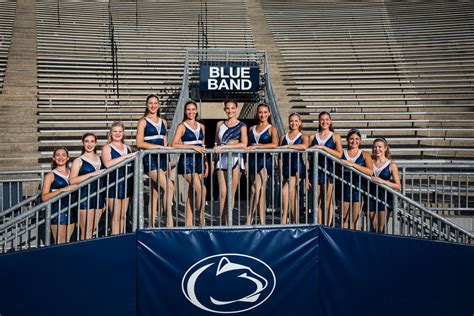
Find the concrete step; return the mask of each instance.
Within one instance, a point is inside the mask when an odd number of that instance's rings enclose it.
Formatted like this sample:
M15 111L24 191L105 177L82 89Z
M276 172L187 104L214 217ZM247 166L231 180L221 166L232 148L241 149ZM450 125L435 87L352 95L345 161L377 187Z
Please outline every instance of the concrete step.
M34 157L10 157L6 158L4 157L0 157L0 171L15 170L39 169L42 167L39 163L39 155L38 155ZM50 163L51 159L49 159Z
M35 137L35 139L29 141L21 142L16 141L7 143L0 142L0 148L4 148L5 150L4 152L0 152L0 156L9 155L17 155L21 153L27 153L31 152L31 149L38 148L38 143Z

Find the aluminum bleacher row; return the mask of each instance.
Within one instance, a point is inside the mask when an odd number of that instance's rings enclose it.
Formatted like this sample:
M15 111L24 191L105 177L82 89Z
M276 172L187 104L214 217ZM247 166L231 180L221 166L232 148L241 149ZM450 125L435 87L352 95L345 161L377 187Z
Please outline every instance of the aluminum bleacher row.
M16 2L0 2L0 93L2 93L6 67L8 55L9 48L11 43L11 38L13 26L15 15Z
M160 96L163 117L170 119L179 96L183 69L185 48L198 48L198 30L197 26L201 3L197 0L182 2L147 2L138 4L138 26L136 16L136 2L112 2L111 8L115 39L118 47L118 72L120 99L116 98L112 73L112 58L109 34L109 16L107 2L60 2L60 25L57 21L57 4L53 2L37 2L38 51L38 102L40 153L40 162L49 160L53 147L63 143L71 148L74 156L80 149L80 136L86 131L96 132L101 140L105 140L107 129L114 120L122 120L126 126L128 139L132 140L138 119L143 113L145 96L153 92ZM208 1L208 43L210 48L255 48L245 7L240 1Z
M302 114L306 131L313 131L317 125L317 114L323 110L331 111L336 129L343 134L352 128L359 128L366 136L364 144L369 145L375 137L384 136L389 141L396 156L406 158L437 158L464 159L474 157L474 152L472 148L474 108L474 2L334 2L282 1L264 0L262 2L268 23L283 57L285 66L284 79L291 101L290 108Z

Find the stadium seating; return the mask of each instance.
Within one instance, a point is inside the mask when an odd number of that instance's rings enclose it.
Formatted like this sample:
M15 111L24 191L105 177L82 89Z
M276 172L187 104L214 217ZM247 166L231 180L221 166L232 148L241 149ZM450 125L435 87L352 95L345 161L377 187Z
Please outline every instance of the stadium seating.
M185 48L198 48L198 16L200 9L200 1L182 2L138 3L138 21L136 17L136 4L132 2L111 3L114 38L118 47L118 72L119 94L118 99L113 79L108 8L106 2L60 3L60 25L57 21L57 4L53 2L38 2L37 16L38 28L38 102L40 153L42 162L49 160L52 148L59 144L68 144L75 156L80 146L80 137L86 131L96 132L102 142L105 138L107 129L114 120L122 120L126 126L128 137L132 143L137 121L144 111L145 96L153 92L160 96L163 116L170 120L179 95L183 68ZM254 48L245 8L240 1L218 2L208 2L208 39L210 48Z
M335 128L343 134L351 128L360 128L366 136L364 143L368 146L375 137L386 137L398 157L403 159L440 157L455 159L464 159L474 156L471 146L474 133L472 127L474 99L474 59L473 32L470 28L474 7L472 2L379 2L320 2L296 1L289 2L264 0L263 5L267 19L288 70L284 75L285 85L290 92L291 108L303 114L306 131L313 131L317 125L317 114L323 110L331 111L335 122Z
M2 92L6 66L9 48L10 47L12 31L15 14L15 2L0 2L0 93Z

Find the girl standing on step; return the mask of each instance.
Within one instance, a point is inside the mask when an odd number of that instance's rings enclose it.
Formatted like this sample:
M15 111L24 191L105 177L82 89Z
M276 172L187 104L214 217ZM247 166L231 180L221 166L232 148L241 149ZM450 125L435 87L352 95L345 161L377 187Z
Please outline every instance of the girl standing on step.
M324 225L330 226L332 224L333 212L332 198L333 188L333 178L330 174L334 171L332 160L328 159L323 155L319 155L318 160L318 170L315 175L313 168L313 159L315 158L309 160L309 187L312 188L313 184L313 180L317 180L318 212L318 223ZM342 154L342 145L341 136L337 133L334 132L331 116L329 112L324 111L319 114L319 125L318 130L315 134L311 135L309 140L311 148L317 148L323 150L333 156L340 158Z
M391 155L388 142L383 138L376 138L373 143L372 148L373 170L372 179L374 183L370 183L370 194L380 200L376 202L374 198L370 198L369 203L369 207L370 227L371 231L381 232L385 232L385 225L389 217L389 213L385 216L386 212L391 210L393 195L389 193L383 188L375 184L382 184L396 190L401 190L401 184L397 164L391 160Z
M108 207L112 216L112 227L111 235L122 234L125 232L125 216L128 208L129 200L133 190L133 177L129 177L132 172L133 175L133 167L129 166L124 166L115 171L108 174L108 183L112 185L108 188ZM125 159L135 156L130 147L124 143L124 126L122 122L118 121L113 123L108 134L108 143L103 146L101 156L103 163L107 169L121 162Z
M247 226L252 224L255 212L258 206L259 210L260 224L265 225L265 188L268 177L272 175L273 167L273 158L271 154L267 153L248 153L248 175L252 184L251 188L250 203L247 219ZM251 127L249 133L249 140L250 146L245 149L251 151L255 149L269 149L278 147L278 135L277 128L271 125L271 113L269 105L265 103L260 103L257 108L257 117L260 122L256 125Z
M99 192L103 185L103 179L98 179L81 188L79 205L80 211L79 225L81 230L80 237L81 240L90 239L98 225L101 216L104 210L104 202L103 193ZM96 151L97 143L97 138L95 134L91 133L87 133L82 136L83 149L82 147L82 155L74 160L71 171L70 182L73 184L77 184L87 180L92 177L102 174L104 170L104 166Z
M300 187L299 182L306 178L306 165L305 165L301 153L282 154L282 170L283 176L282 201L282 224L287 224L288 210L291 207L290 222L293 223L299 223L299 211L297 201L298 188ZM280 138L280 148L284 148L303 151L308 148L309 142L309 137L301 132L302 128L302 123L301 116L297 113L292 113L289 117L289 132Z
M205 126L197 121L198 116L197 103L191 100L184 105L184 121L178 125L177 129L172 141L172 147L179 149L193 149L196 153L190 154L181 154L178 163L178 174L183 174L189 185L186 206L186 214L185 216L186 226L193 226L194 220L194 210L197 209L199 218L199 225L202 226L205 224L204 219L204 214L203 210L206 193L206 189L204 185L204 179L208 174L208 164L205 158L205 147L204 143L205 135Z
M228 221L227 206L228 199L226 194L231 194L230 201L230 207L234 208L235 195L242 170L245 168L242 154L237 153L229 155L227 152L222 152L222 149L242 149L247 147L247 129L246 124L237 119L238 105L235 100L228 100L224 102L224 110L227 116L226 120L217 122L216 131L214 153L218 154L218 160L216 163L217 174L220 191L219 206L221 221L221 225L227 225ZM232 185L232 192L228 193L227 182L227 173L231 171Z
M54 151L51 166L52 171L46 174L44 178L41 196L43 202L53 198L63 192L68 192L73 190L78 186L74 185L71 185L69 181L70 171L67 165L69 160L69 151L64 147L57 147ZM54 241L56 244L69 242L71 236L74 230L76 218L75 207L69 208L70 205L77 201L70 195L67 195L51 205L51 216L59 212L59 214L51 218L51 229Z
M346 228L359 229L358 223L360 207L360 189L363 187L362 182L367 181L364 179L360 179L360 176L348 168L346 167L352 167L361 172L369 176L372 175L372 168L373 164L371 156L368 152L363 151L359 148L361 141L361 133L356 129L351 129L346 136L347 144L347 148L343 151L341 159L343 164L345 165L343 177L346 182L343 186L339 180L336 184L336 199L340 204L342 200L342 207L343 227Z
M149 175L152 182L152 201L149 219L149 223L150 227L155 227L155 223L157 216L158 200L159 192L157 187L158 183L163 193L163 204L166 210L166 227L173 227L172 208L172 201L175 188L174 183L170 177L170 170L168 162L168 155L159 153L161 154L153 154L145 156L143 161L145 170ZM160 108L159 100L157 95L152 94L146 97L146 109L144 115L138 122L136 137L136 144L139 149L153 149L168 150L167 133L167 124L166 120L160 118L159 112Z

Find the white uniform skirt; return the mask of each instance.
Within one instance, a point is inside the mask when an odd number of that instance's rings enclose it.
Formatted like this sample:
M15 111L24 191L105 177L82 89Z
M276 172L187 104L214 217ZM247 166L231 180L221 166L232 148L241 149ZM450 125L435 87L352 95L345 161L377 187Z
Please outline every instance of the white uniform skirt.
M232 169L238 164L240 165L240 169L244 170L245 166L243 156L244 154L235 153L231 155L230 159L229 158L229 154L224 152L224 153L217 154L218 160L217 159L216 169L220 169L225 170L229 169L229 159L230 161L230 169Z

